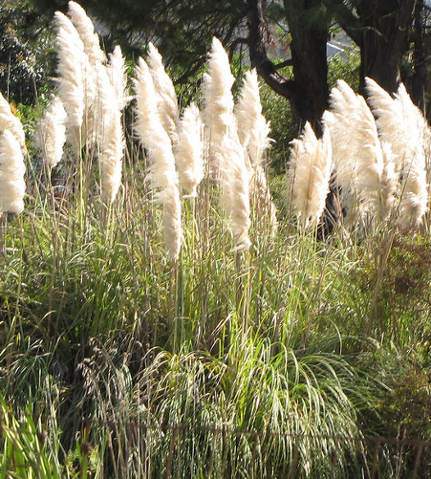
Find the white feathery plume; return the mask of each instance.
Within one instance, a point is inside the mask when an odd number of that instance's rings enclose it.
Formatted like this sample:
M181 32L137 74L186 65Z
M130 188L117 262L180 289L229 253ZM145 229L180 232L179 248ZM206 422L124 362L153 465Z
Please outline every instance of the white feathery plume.
M247 250L251 244L248 233L250 226L250 168L247 166L245 152L239 140L236 122L234 115L234 104L231 90L234 80L230 68L228 56L219 40L214 37L208 63L208 74L204 79L204 95L205 101L204 120L208 129L209 141L209 159L211 174L219 179L221 187L221 202L229 218L231 230L233 235L237 250Z
M427 202L428 191L426 175L425 154L425 138L428 131L426 121L418 108L414 105L403 84L401 84L394 99L372 79L367 78L366 83L371 105L376 116L380 135L383 141L390 144L394 161L395 172L401 183L399 189L400 199L400 224L405 230L411 227L416 228L420 225L428 207Z
M224 137L229 134L234 124L232 120L233 116L233 98L231 90L234 80L230 69L229 58L220 41L214 36L208 62L208 74L204 79L203 88L205 108L203 114L204 121L208 129L207 134L209 138L209 164L212 176L216 177L221 166L220 163L224 155L222 145L224 141Z
M66 139L66 126L65 126L67 115L59 96L54 96L44 115L39 123L36 135L36 141L42 153L45 164L50 171L53 168L61 161L63 153L63 149Z
M107 68L100 63L97 70L99 106L100 106L99 116L101 120L101 131L98 136L99 144L99 159L101 178L101 190L102 198L105 203L113 203L121 185L122 168L122 164L124 149L124 141L121 117L121 112L118 108L118 100L115 89L110 80Z
M57 69L58 75L57 81L58 87L58 93L61 100L67 113L67 128L79 129L82 125L84 113L85 92L84 79L84 66L83 62L86 57L83 44L78 33L70 20L65 15L60 12L55 12L55 18L57 29L56 43L58 52L58 65Z
M325 112L323 119L325 126L330 129L332 141L334 163L337 183L342 189L343 202L354 212L364 212L371 207L383 216L383 210L381 200L382 176L384 167L382 150L375 121L371 112L363 97L356 95L352 89L343 81L339 80L331 92L330 98L331 112ZM355 214L350 214L351 219L355 219Z
M356 189L363 204L368 204L383 216L381 208L381 194L382 178L384 166L382 150L374 118L364 98L358 95L357 98L358 102L357 121L355 125L355 131L358 138L357 144L361 145L356 152L357 164Z
M110 79L115 91L115 96L118 100L118 108L121 112L125 108L130 100L130 98L127 93L127 76L125 66L125 62L120 46L117 45L114 49L113 53L109 54L109 63L107 67Z
M87 144L93 146L96 140L97 132L99 123L96 113L99 100L97 97L98 93L97 84L98 83L97 74L99 70L98 66L105 63L106 57L100 47L99 38L95 30L93 22L88 16L83 8L77 3L69 0L68 7L69 5L68 14L80 37L83 43L85 55L83 58L83 67L85 91L85 102L84 121L82 131L82 136Z
M23 128L20 120L13 114L9 104L0 91L0 133L7 129L11 131L15 137L18 142L20 146L24 151L25 148L25 136Z
M156 93L158 96L158 109L161 121L163 126L167 132L173 144L175 145L177 138L176 126L179 118L178 103L177 97L173 83L166 71L163 64L162 57L156 47L150 42L148 48L148 54L146 60L150 69Z
M6 129L0 136L0 213L13 213L17 214L23 211L24 207L24 196L26 187L24 177L25 171L25 167L23 155L19 142L11 130Z
M336 173L337 183L342 189L344 199L348 194L352 185L352 180L357 174L356 152L358 149L358 144L356 135L352 135L352 126L355 126L356 117L357 101L356 94L347 87L344 83L339 81L336 87L333 88L330 95L330 102L331 110L324 113L323 118L325 129L329 129L331 136L333 160Z
M177 175L175 167L175 160L172 149L172 145L168 135L161 122L158 109L158 102L154 83L148 66L143 59L139 58L134 81L137 103L137 120L136 129L142 143L148 150L151 162L150 177L153 186L158 192L158 197L163 207L163 222L165 239L171 259L177 259L179 254L183 237L181 221L181 206Z
M428 193L426 173L426 163L424 143L427 127L425 119L419 109L414 105L403 84L401 84L396 95L396 100L400 102L407 124L409 128L411 156L406 160L405 165L400 207L400 223L403 229L407 229L411 228L415 229L420 226L428 209Z
M325 209L326 199L329 192L329 185L332 168L332 159L331 142L329 134L329 130L325 129L322 139L318 140L309 122L307 122L300 138L292 141L292 153L289 174L292 189L293 205L299 217L303 219L307 227L310 224L316 225L319 221Z
M237 121L239 138L243 146L248 153L251 164L255 167L262 163L263 158L265 151L271 146L271 140L269 137L270 128L269 124L265 119L262 113L262 108L259 91L259 86L256 69L247 72L241 89L239 99L235 109L235 113Z
M366 78L366 87L368 95L368 99L375 117L381 141L391 146L395 172L399 175L403 172L405 161L412 155L409 151L411 142L408 137L409 133L404 116L401 102L391 97L391 95L378 85L375 81L370 78Z
M69 1L68 6L68 15L71 19L83 43L86 55L87 55L91 65L95 66L99 63L105 62L106 58L100 47L98 34L95 31L93 22L88 16L83 8L77 3L73 1Z
M185 190L188 196L193 197L197 197L197 189L204 176L203 149L202 138L203 128L199 108L193 103L185 109L178 127L178 139L175 151L175 158L181 187Z
M272 201L267 181L263 163L265 153L271 145L271 139L269 138L270 128L269 124L265 119L262 113L262 107L260 99L259 86L256 69L247 72L240 92L240 96L237 104L235 108L235 113L238 130L238 135L241 143L247 156L247 163L251 168L251 185L252 197L256 199L259 205L263 206L266 213L268 213L272 231L275 233L277 229L277 224L275 211L275 207Z
M243 148L239 141L237 134L231 134L223 136L220 148L224 153L223 159L220 163L221 202L229 218L230 226L236 246L236 250L240 251L249 249L251 242L249 238L249 229L251 224L250 217L250 172L246 165ZM232 121L234 124L234 117L232 116Z

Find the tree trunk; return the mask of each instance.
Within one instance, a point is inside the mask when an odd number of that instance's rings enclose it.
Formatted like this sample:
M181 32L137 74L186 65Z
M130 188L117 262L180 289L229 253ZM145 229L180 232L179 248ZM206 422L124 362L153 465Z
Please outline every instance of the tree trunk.
M309 121L319 136L321 132L321 117L328 104L327 66L326 47L328 36L328 25L324 22L310 22L309 17L310 10L321 4L321 0L285 0L285 9L292 40L291 48L292 58L290 63L293 67L293 79L288 79L279 74L275 65L268 59L265 43L265 31L264 8L265 4L263 0L247 0L248 6L248 20L249 36L248 41L251 63L256 68L258 73L273 90L289 100L296 114L302 122Z
M363 89L366 76L371 77L389 92L396 92L400 81L400 66L402 58L408 47L408 34L412 21L416 0L363 0L358 7L358 14L361 20L362 32L360 39L361 57L361 89Z
M311 122L317 134L321 135L321 118L324 111L328 108L329 92L327 80L328 73L327 52L327 43L329 36L328 26L325 20L311 21L309 17L312 9L321 6L321 0L285 0L284 2L289 29L292 38L291 47L295 95L292 96L292 104L301 119Z
M411 86L413 102L425 113L425 94L427 81L426 52L424 39L425 21L424 14L425 16L424 0L418 0L416 5L414 23L414 48L413 55L414 73Z

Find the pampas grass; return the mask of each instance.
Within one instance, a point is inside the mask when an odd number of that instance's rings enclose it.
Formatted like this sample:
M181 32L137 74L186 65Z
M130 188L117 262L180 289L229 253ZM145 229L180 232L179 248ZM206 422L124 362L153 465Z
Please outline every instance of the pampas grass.
M13 114L9 104L0 91L0 133L8 129L12 133L22 149L24 149L25 145L25 136L23 128L21 123L19 119Z
M203 117L207 130L207 135L209 143L209 160L210 172L213 176L217 176L223 157L223 149L221 145L225 142L225 137L231 133L228 131L234 127L233 116L233 110L234 104L231 90L234 80L230 68L228 56L221 43L217 38L213 38L208 63L208 75L204 77L203 87L204 105Z
M250 185L252 198L256 201L256 206L259 212L267 216L272 232L275 233L277 229L276 209L272 200L264 168L264 162L265 154L271 145L271 140L269 136L270 130L270 126L263 116L256 70L254 69L246 73L244 81L240 92L240 96L235 108L235 114L237 123L239 139L244 149L247 161L251 171L251 181Z
M382 178L384 165L381 145L374 118L364 98L355 94L351 88L343 81L338 81L336 87L331 91L330 102L331 108L330 112L324 114L324 124L331 132L336 179L337 184L342 187L342 195L345 205L349 207L349 212L350 221L356 221L356 214L362 215L368 211L374 211L381 219L387 214L382 204ZM387 156L387 161L392 157Z
M375 117L381 141L387 144L391 147L395 172L399 177L404 170L406 161L408 162L411 156L408 126L406 123L401 102L391 97L391 95L378 85L375 81L370 78L366 78L366 87L368 96L368 100Z
M236 250L240 251L249 249L251 242L249 237L250 219L250 174L245 162L244 151L237 136L233 135L224 135L220 148L224 153L223 161L221 162L220 171L221 197L222 204L228 216Z
M109 54L109 63L107 66L110 80L114 88L119 110L122 111L127 105L130 100L127 90L127 76L125 66L125 61L120 46L116 45L114 49L113 53Z
M137 102L137 119L136 130L142 143L148 150L151 162L150 177L153 186L158 192L158 198L163 207L163 223L165 240L170 256L174 260L178 258L183 237L181 221L181 208L178 182L171 142L167 133L162 124L158 108L158 101L155 88L149 67L144 60L140 58L136 69L134 82Z
M197 189L204 176L203 145L202 141L203 131L203 127L198 107L193 103L186 108L179 123L178 132L178 140L175 152L176 163L179 177L180 185L189 197L197 197Z
M425 143L426 123L420 111L413 103L404 86L401 84L396 95L396 100L400 102L405 119L409 129L409 142L411 155L406 162L404 171L405 179L401 195L400 214L400 224L403 229L415 229L419 228L428 209L428 192L426 172Z
M262 164L265 153L271 145L271 139L269 138L270 128L269 124L265 119L262 113L262 108L259 91L259 85L256 70L254 69L246 73L244 81L240 92L240 96L237 104L235 108L235 112L238 128L238 135L242 145L247 152L251 164L254 168L258 165Z
M13 213L17 214L22 212L24 208L24 196L26 187L24 179L25 169L24 159L21 147L17 139L11 130L6 129L0 136L0 215L3 213Z
M101 193L103 201L108 204L113 203L120 187L121 183L123 151L124 151L124 142L120 107L121 98L117 97L116 89L110 80L108 72L105 66L99 65L97 71L99 104L100 104L101 131L99 134L99 158L101 178Z
M78 33L70 20L60 12L55 12L55 18L57 29L56 42L58 57L58 66L57 68L58 76L56 80L58 87L58 94L62 102L67 113L67 128L74 130L76 136L76 131L80 129L83 121L85 102L85 92L84 61L86 57L83 44Z
M150 42L148 46L148 54L146 60L148 66L149 66L155 89L155 92L158 98L158 108L160 119L173 144L176 145L177 137L176 126L179 117L177 97L173 83L169 76L166 72L163 64L162 57L156 47Z
M54 96L51 101L44 115L39 123L36 136L36 142L42 154L45 166L49 172L60 163L63 155L63 149L66 139L66 128L65 124L67 117L66 112L59 97Z
M228 56L222 45L218 39L213 38L208 63L208 75L204 81L204 120L208 129L210 173L215 177L219 179L222 191L221 202L228 216L236 247L239 250L247 250L251 244L248 233L250 226L250 169L247 165L245 151L240 142L234 111L234 104L231 90L234 79L231 72Z
M394 98L393 98L372 79L367 78L366 83L371 105L375 115L381 139L390 146L393 158L393 168L397 177L398 183L397 193L400 198L400 213L399 224L403 230L418 229L428 208L428 191L426 175L425 144L425 137L427 130L426 122L421 112L413 103L404 86L401 84Z
M322 139L318 140L309 122L307 122L304 128L301 138L292 141L291 160L291 164L289 170L289 177L291 182L292 198L293 205L296 212L303 222L306 227L313 224L316 227L325 209L326 198L329 192L329 184L332 168L332 152L329 132L326 128Z

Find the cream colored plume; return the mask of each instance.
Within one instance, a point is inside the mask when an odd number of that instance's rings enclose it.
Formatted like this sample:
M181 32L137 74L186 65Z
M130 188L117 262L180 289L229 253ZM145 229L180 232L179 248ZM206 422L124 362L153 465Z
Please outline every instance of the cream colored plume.
M231 90L234 80L230 68L228 56L222 45L218 39L213 38L208 63L208 73L204 78L203 89L205 105L203 115L205 124L207 129L206 133L209 143L209 158L210 174L220 181L222 205L228 215L231 229L237 249L242 250L248 249L251 244L248 233L250 225L250 172L244 150L239 139L236 121L234 115L234 104Z
M241 89L239 99L235 109L236 120L238 129L238 135L247 157L247 163L251 169L251 195L258 210L268 216L272 231L275 233L277 229L277 224L275 211L275 207L272 201L264 168L264 161L265 153L270 146L272 141L269 137L270 129L269 123L265 119L262 113L262 107L260 99L259 85L255 68L254 69L246 73L244 82Z
M330 111L325 112L323 116L323 121L325 129L329 129L332 142L332 151L334 166L336 171L337 183L342 188L344 198L352 188L352 182L357 173L357 168L356 153L361 145L359 145L357 136L353 134L353 130L356 126L358 104L356 94L343 82L338 81L336 87L333 88L330 95Z
M270 128L269 124L265 119L262 113L262 108L259 91L259 85L256 70L247 71L240 93L239 99L235 109L235 113L237 121L239 138L243 146L247 152L252 166L255 167L262 163L265 151L271 146L271 139L269 138Z
M0 213L13 213L17 214L23 211L24 207L24 196L26 187L24 177L25 171L25 167L23 155L19 142L11 130L7 129L0 134Z
M425 158L425 141L428 131L426 121L420 111L413 103L404 86L401 84L394 98L393 98L372 79L367 78L366 83L371 105L376 116L380 135L383 141L390 145L394 161L394 167L397 178L401 183L398 188L398 194L400 198L400 225L405 229L418 227L421 223L428 207L427 201L428 193Z
M15 137L18 142L20 146L24 151L25 147L25 136L23 128L20 120L13 114L9 104L0 91L0 134L4 132L6 129L10 130Z
M148 55L146 60L151 72L156 94L158 95L158 109L161 121L163 126L167 132L173 144L175 145L177 138L176 126L179 118L178 103L177 97L173 83L169 76L166 72L163 64L162 57L156 47L150 42L148 48Z
M228 56L221 43L217 38L213 38L211 51L209 55L208 66L208 75L204 78L203 89L205 107L203 113L204 122L207 128L207 135L209 142L209 160L210 172L212 176L217 176L219 168L223 165L219 164L224 158L222 145L225 141L225 137L228 135L238 134L231 131L235 124L233 120L233 112L234 104L231 90L234 80L230 68Z
M121 112L125 108L130 100L127 91L127 76L125 66L125 61L121 51L121 47L117 45L114 49L113 53L109 54L109 63L107 67L108 69L110 80L114 88L115 92L115 97L118 101L118 108Z
M333 155L337 184L342 187L343 204L353 211L365 212L371 208L382 217L386 214L382 202L383 153L375 121L371 112L363 97L356 95L350 87L343 81L339 80L336 87L331 91L330 99L331 111L325 113L323 118L325 126L330 129L332 141Z
M171 259L178 259L183 237L181 221L181 207L179 190L172 145L168 135L162 124L158 109L158 101L155 88L149 67L144 60L140 57L136 71L136 77L134 81L137 104L137 117L136 130L142 143L148 151L151 162L150 177L153 186L158 192L158 198L163 207L163 222L165 239Z
M414 105L403 84L401 84L396 95L396 100L400 102L410 137L409 152L409 156L405 161L405 167L403 173L403 178L400 208L400 223L403 229L411 228L415 229L420 226L428 209L428 190L426 174L426 167L425 148L424 144L427 127L425 119L419 109Z
M289 171L289 176L291 183L293 205L298 215L304 222L306 226L311 225L317 225L325 209L326 199L329 192L329 185L332 168L332 161L331 142L328 129L325 129L322 139L318 140L310 124L307 121L301 139L293 140L292 145L291 165Z
M204 176L203 147L202 138L203 128L198 107L193 103L186 108L179 123L178 132L178 141L175 150L175 158L181 186L188 196L194 197L197 196L197 189Z
M99 126L101 130L98 135L100 172L101 182L101 194L102 198L105 203L113 203L121 185L122 169L122 165L124 150L124 141L121 117L121 112L118 108L119 100L116 91L109 78L109 74L106 67L101 64L97 67L99 110L98 116L100 119Z
M405 166L405 162L411 155L411 142L409 138L409 127L404 116L403 109L401 101L391 97L391 95L378 85L375 81L370 78L366 78L366 87L368 95L368 99L375 117L381 141L391 146L395 172L399 176L402 172Z
M246 165L243 148L239 141L237 134L224 135L220 147L224 154L223 160L220 164L220 170L221 198L222 204L229 218L230 226L234 239L237 251L246 250L251 246L251 242L249 238L250 218L250 172Z
M72 21L83 43L86 55L87 55L91 65L95 66L99 63L105 62L106 58L100 47L98 34L95 31L93 22L87 15L84 9L77 3L73 1L69 1L68 6L68 14Z
M84 61L86 57L83 44L78 33L70 20L60 12L56 12L55 15L57 30L56 42L58 54L58 66L57 68L58 76L56 80L58 85L58 94L62 102L67 113L67 127L77 129L81 128L84 114L85 89L84 80Z
M66 139L66 127L65 125L67 117L66 112L59 97L54 96L44 115L39 123L36 136L36 139L38 146L42 153L45 165L46 165L49 171L61 161L63 153L63 149Z
M358 95L358 116L354 131L357 135L359 148L356 152L357 162L356 189L363 204L369 204L374 210L380 214L380 217L384 216L381 206L381 194L382 178L384 165L383 158L383 154L374 118L364 98Z

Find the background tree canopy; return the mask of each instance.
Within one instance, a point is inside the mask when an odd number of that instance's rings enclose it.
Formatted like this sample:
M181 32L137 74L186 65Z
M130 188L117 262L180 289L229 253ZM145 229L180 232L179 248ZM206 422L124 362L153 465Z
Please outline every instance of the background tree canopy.
M235 0L220 2L209 0L81 0L82 4L94 18L108 48L118 42L131 59L145 51L148 40L154 41L162 52L177 85L200 81L198 73L204 64L211 37L216 34L239 62L249 63L256 67L261 77L276 94L288 99L295 115L301 121L310 121L319 132L321 114L327 106L329 93L327 43L334 29L343 29L360 51L359 83L362 87L365 76L371 76L389 91L394 91L401 79L406 82L414 98L422 108L426 107L428 86L429 27L430 7L424 0L286 0ZM50 21L55 10L67 8L67 0L20 0L1 7L2 25L0 32L1 57L0 86L17 101L31 101L34 85L48 79L52 65L44 40L49 29L43 29ZM270 47L274 45L284 46L285 58L277 58ZM37 65L34 59L37 55L44 60ZM23 82L16 82L17 77L24 78Z

